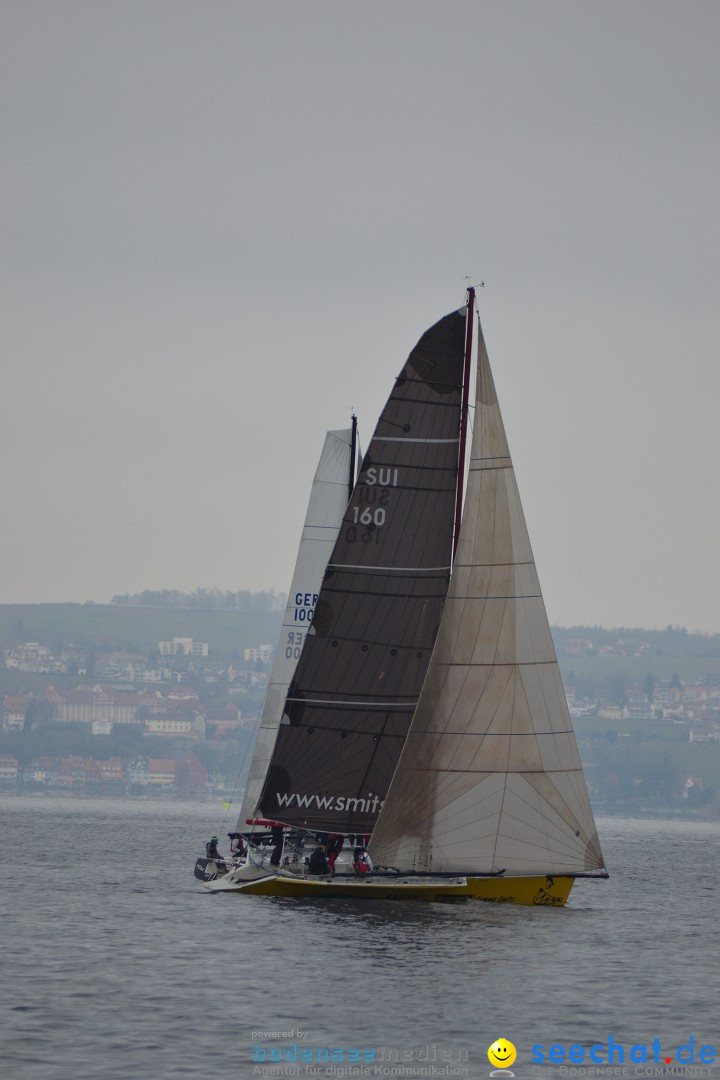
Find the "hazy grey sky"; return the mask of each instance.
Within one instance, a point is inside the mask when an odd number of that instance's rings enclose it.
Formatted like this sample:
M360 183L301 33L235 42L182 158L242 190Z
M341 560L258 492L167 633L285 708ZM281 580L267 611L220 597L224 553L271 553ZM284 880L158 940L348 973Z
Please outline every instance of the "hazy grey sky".
M490 0L303 2L5 0L0 48L2 391L1 603L96 599L147 588L287 588L314 466L327 428L345 426L355 405L365 446L398 369L423 329L463 302L465 275L487 282L478 299L550 621L720 629L719 370L720 4L710 2Z

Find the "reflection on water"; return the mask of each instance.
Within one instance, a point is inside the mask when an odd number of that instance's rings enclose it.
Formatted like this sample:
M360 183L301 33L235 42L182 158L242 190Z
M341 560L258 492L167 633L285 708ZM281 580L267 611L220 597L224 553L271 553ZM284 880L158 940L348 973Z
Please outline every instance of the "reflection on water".
M307 1029L312 1046L422 1047L431 1044L468 1051L472 1076L486 1076L488 1045L500 1036L512 1039L518 1050L515 1075L528 1075L531 1045L615 1040L629 1045L658 1038L669 1053L693 1034L702 1042L718 1042L714 1002L720 827L714 823L603 819L599 827L612 879L578 883L566 909L276 898L207 895L192 876L193 863L207 836L220 831L222 811L207 804L8 796L0 798L6 853L0 908L5 940L0 1018L5 1066L16 1080L116 1080L205 1076L219 1070L250 1076L251 1030Z

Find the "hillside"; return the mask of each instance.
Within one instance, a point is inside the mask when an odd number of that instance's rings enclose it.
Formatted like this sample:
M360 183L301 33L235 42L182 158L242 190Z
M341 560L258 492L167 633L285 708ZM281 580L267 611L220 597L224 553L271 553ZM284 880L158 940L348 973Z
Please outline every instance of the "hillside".
M0 671L0 695L29 695L24 729L0 732L0 753L17 760L23 768L42 755L110 756L129 760L142 754L181 759L191 750L209 771L233 777L246 769L254 724L248 724L261 708L270 660L243 659L243 650L277 641L282 619L277 598L273 598L274 611L260 594L246 594L236 608L201 606L214 597L146 594L105 604L0 605L0 648L22 655L21 645L31 641L69 659L62 672L9 666ZM693 634L674 626L662 631L623 628L577 627L552 629L564 682L582 708L575 719L581 757L596 805L607 812L720 815L720 635ZM165 666L162 681L149 685L163 695L179 681L198 695L193 705L208 718L231 701L242 712L243 723L226 735L195 739L148 735L142 725L117 725L100 739L83 723L56 723L45 699L50 682L56 695L75 691L79 683L132 682L132 674L114 678L106 673L115 652L140 654L150 667ZM209 645L208 657L174 656L161 662L157 642L187 637ZM142 659L135 686L146 690ZM678 690L661 698L660 690L669 684ZM89 655L72 663L73 648Z
M564 683L582 686L581 696L592 696L605 683L621 680L626 685L642 681L650 674L656 682L671 679L675 674L685 683L715 677L720 681L720 634L689 633L684 627L668 627L664 630L649 630L623 627L610 629L596 626L578 626L569 628L553 627L552 631Z
M109 651L122 649L145 654L157 649L158 642L184 636L208 643L211 657L226 658L240 656L243 649L262 643L275 643L281 626L281 612L249 610L207 610L186 608L63 603L65 604L0 605L0 649L11 649L31 640L56 651L72 645L82 649Z

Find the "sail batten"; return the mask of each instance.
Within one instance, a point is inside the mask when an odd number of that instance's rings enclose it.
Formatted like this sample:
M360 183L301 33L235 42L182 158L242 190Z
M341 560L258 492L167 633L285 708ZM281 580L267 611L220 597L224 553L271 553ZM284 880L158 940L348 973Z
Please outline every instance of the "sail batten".
M403 751L370 844L374 862L409 871L545 874L579 873L604 867L516 482L483 337L479 332L475 422L462 524L450 587L437 642Z

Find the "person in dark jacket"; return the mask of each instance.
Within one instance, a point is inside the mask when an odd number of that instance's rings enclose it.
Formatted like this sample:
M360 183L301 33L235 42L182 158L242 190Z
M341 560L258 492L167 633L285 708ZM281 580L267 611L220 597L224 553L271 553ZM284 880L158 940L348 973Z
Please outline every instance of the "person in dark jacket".
M274 845L274 849L270 859L271 866L279 867L283 848L283 827L279 825L274 825L271 829L271 841Z
M246 851L245 845L243 839L242 834L238 833L228 833L228 836L231 842L230 847L230 853L232 857L239 858L245 855Z
M313 851L310 857L308 867L310 873L319 875L328 874L329 869L324 847L319 844Z
M206 844L206 856L208 860L213 860L222 866L225 866L225 861L217 846L218 842L218 836L213 836Z

